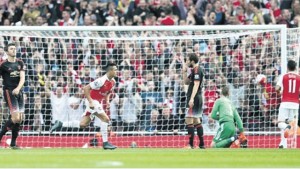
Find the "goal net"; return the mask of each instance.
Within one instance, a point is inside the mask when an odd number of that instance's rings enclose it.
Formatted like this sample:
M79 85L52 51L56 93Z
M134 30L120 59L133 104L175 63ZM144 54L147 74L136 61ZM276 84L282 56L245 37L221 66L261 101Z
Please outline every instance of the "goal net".
M96 118L84 129L76 128L86 107L82 91L82 87L105 74L104 68L107 63L114 62L118 65L118 74L116 78L116 83L109 108L103 103L104 108L111 119L111 129L108 140L119 147L185 147L188 143L188 137L185 123L186 95L187 88L184 84L182 78L182 65L190 53L195 53L199 58L199 62L205 71L205 79L203 83L202 90L204 101L202 123L204 130L205 145L209 146L218 128L218 123L210 118L212 107L215 101L220 95L221 86L228 85L230 89L230 98L237 109L242 119L248 140L248 147L255 148L269 148L278 147L280 140L280 134L277 125L277 117L280 98L275 91L276 80L280 74L286 71L287 56L295 58L299 56L299 29L288 30L283 26L268 25L264 26L252 26L242 27L238 26L182 27L178 26L172 27L0 27L0 55L3 60L6 56L2 49L8 42L15 42L17 46L17 56L26 64L26 82L24 87L25 117L17 143L23 147L90 147L102 145L102 136L100 132L101 121ZM1 93L1 124L8 118L8 112ZM61 121L62 127L51 133L49 131L56 121ZM1 146L9 146L10 132L2 140ZM296 147L296 131L290 139L290 147ZM196 133L194 145L198 145L198 138Z
M297 69L298 75L300 72L300 68L299 70L300 64L299 66L300 60L300 29L293 28L295 29L288 29L287 32L287 59L292 59L296 61L298 66ZM296 118L297 119L296 121L292 121L291 124L293 131L289 134L293 134L288 139L289 146L293 148L299 148L300 146L300 138L299 140L300 133L300 129L298 126L297 120L299 120L300 109ZM298 136L298 140L297 138Z

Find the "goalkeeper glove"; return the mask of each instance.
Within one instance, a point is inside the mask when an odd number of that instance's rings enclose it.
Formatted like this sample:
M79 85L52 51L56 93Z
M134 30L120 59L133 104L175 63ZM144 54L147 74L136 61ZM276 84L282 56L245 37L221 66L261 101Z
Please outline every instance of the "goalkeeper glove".
M242 131L239 135L239 141L242 143L246 141L247 141L247 139L243 132Z
M242 131L239 135L239 139L241 147L243 148L247 148L247 139L243 132Z

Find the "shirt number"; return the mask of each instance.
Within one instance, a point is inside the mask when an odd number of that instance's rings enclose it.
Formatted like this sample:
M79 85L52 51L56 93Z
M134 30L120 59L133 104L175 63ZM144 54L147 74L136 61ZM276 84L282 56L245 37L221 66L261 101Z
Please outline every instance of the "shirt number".
M289 88L288 92L291 93L295 93L296 87L296 80L294 79L289 79Z

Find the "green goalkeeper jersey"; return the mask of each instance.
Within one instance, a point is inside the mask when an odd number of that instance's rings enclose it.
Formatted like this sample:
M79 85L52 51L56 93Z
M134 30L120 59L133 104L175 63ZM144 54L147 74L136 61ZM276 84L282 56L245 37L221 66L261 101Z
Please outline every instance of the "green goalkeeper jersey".
M226 97L223 97L222 95L222 97L216 100L213 107L211 116L214 120L218 120L220 124L226 122L232 122L232 123L236 122L239 130L241 132L243 132L243 124L239 115L236 109L232 104L230 100Z

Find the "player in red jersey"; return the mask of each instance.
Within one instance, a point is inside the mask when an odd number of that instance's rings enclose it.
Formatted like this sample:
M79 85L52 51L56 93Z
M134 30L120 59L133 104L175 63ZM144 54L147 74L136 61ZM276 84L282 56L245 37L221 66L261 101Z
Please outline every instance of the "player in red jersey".
M114 149L117 147L108 142L108 125L110 121L109 117L108 117L103 108L102 103L105 99L107 104L106 108L110 107L109 106L109 98L110 94L114 87L116 82L114 78L117 74L117 68L116 64L112 63L109 63L106 68L106 74L103 76L97 79L84 87L84 93L86 97L86 105L87 107L84 115L80 123L80 127L82 128L87 126L90 122L94 115L95 116L97 117L102 121L101 126L101 131L103 143L103 148L106 149Z
M279 79L276 86L276 91L281 93L281 98L282 96L281 103L279 109L278 122L278 126L281 130L281 141L279 145L279 148L287 148L287 140L291 126L289 123L294 120L297 124L297 117L299 106L300 83L300 77L298 73L296 71L296 67L297 65L295 61L291 60L289 60L287 64L288 69L287 73L282 75Z
M85 112L84 112L81 120L79 124L78 128L84 128L89 125L91 121L95 116L101 120L101 132L103 144L103 148L106 149L113 149L117 148L117 147L108 142L108 124L110 123L110 119L103 108L102 102L106 101L106 109L110 108L109 107L109 100L110 94L114 87L116 82L114 78L117 74L117 68L116 64L112 63L109 63L106 68L106 74L103 76L90 83L83 88L85 96L86 96L86 100L85 102L86 108ZM50 131L50 133L51 133L59 128L63 127L63 123L59 121L56 121L54 125L52 127Z

